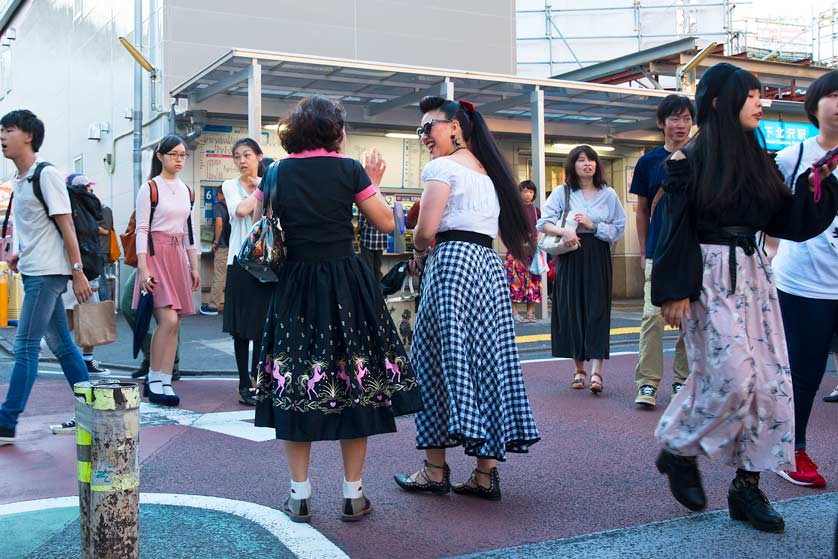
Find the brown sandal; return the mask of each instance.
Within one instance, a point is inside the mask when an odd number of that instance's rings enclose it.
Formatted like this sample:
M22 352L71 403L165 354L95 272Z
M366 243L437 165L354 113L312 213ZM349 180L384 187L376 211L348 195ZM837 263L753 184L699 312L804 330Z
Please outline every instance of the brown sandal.
M598 373L593 373L591 376L590 388L589 388L592 393L597 394L601 393L604 388L602 381L602 376Z
M586 371L582 370L577 370L573 378L571 385L570 385L572 389L585 389Z

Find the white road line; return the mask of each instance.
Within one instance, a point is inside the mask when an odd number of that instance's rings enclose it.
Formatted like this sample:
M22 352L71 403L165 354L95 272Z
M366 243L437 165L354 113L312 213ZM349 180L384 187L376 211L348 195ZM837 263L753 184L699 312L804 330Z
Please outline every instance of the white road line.
M252 503L229 499L208 496L159 493L140 493L140 504L147 504L180 506L217 511L235 515L258 524L278 539L284 546L301 559L349 559L342 550L309 524L295 523L278 510ZM78 497L70 496L27 501L0 505L0 516L53 509L78 507Z

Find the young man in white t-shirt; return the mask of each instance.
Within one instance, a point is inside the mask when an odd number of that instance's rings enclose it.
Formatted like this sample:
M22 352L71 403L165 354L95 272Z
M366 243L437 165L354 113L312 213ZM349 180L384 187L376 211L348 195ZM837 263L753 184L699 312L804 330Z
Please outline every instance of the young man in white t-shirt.
M63 176L52 166L42 166L38 180L43 196L43 203L35 196L33 179L40 162L36 156L44 138L44 124L29 110L15 110L0 118L0 142L4 157L13 161L17 169L13 184L13 191L16 243L20 250L8 259L10 269L21 272L24 286L24 297L14 344L15 362L5 400L0 409L0 446L14 442L18 417L24 409L38 371L40 341L44 336L51 350L57 357L71 387L77 382L89 380L87 368L70 334L61 296L66 289L68 280L72 279L73 290L79 303L91 297L91 289L82 270L81 258L71 214L71 205ZM72 419L53 428L53 432L72 432L76 422Z
M821 235L804 242L781 240L772 262L787 342L793 384L795 417L795 451L796 465L794 471L778 472L781 477L796 485L812 487L824 487L827 483L806 451L806 430L812 407L825 372L832 337L838 332L838 215ZM832 71L818 79L808 88L804 105L810 121L819 128L818 136L782 150L776 157L777 164L787 183L793 188L797 178L829 150L838 145L838 71Z

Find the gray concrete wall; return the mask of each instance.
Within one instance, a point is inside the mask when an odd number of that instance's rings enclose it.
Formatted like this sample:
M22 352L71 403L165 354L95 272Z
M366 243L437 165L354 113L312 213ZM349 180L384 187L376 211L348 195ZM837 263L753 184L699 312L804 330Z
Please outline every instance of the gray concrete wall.
M515 0L428 0L421 2L406 0L319 0L304 2L297 0L250 0L246 2L232 2L228 0L160 0L163 5L164 64L167 90L182 82L217 57L233 47L422 66L511 74L515 73Z
M44 121L46 133L40 156L52 162L64 173L72 173L74 160L81 157L84 172L97 182L96 193L107 204L115 208L133 208L131 178L131 137L122 140L115 146L116 167L112 176L105 168L103 157L114 149L112 142L114 135L131 130L131 122L123 117L126 110L132 107L132 65L130 57L117 41L119 35L131 36L133 25L133 2L102 0L83 0L84 11L78 14L73 14L73 2L57 0L34 0L26 3L10 24L16 31L16 40L11 42L12 78L11 90L0 102L0 114L19 108L29 108ZM88 139L89 124L106 122L111 130L98 141ZM2 176L8 179L14 172L14 166L3 159ZM117 218L127 223L128 214L123 211L115 211Z

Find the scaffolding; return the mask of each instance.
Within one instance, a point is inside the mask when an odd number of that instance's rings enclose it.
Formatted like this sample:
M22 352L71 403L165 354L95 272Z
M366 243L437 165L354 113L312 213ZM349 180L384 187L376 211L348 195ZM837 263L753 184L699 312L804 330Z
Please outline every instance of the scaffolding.
M565 73L688 37L696 37L698 49L712 42L724 45L727 55L744 55L751 58L806 63L838 68L838 0L833 0L830 7L819 14L810 14L793 17L736 17L736 5L752 3L729 0L592 0L582 8L576 0L516 0L518 74L534 77L546 77Z
M712 42L726 43L730 26L731 0L596 0L586 3L583 8L576 0L516 0L518 74L536 77L547 77L605 61L688 37L697 37L701 48Z
M817 56L816 60L821 65L833 68L838 68L838 53L836 50L836 42L838 39L836 24L838 24L838 4L833 3L831 8L823 12L817 17L814 25L813 40L813 50Z

